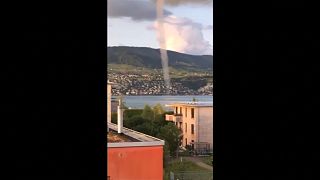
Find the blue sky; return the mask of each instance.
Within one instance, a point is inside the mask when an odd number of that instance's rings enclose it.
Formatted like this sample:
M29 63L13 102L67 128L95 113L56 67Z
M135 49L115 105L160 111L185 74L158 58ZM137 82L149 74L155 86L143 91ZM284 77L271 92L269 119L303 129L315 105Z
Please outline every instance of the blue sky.
M213 36L213 10L212 3L177 3L179 4L172 5L164 4L164 21L165 37L167 44L167 49L189 54L212 54ZM159 48L159 43L157 38L158 28L156 21L156 7L153 0L108 0L108 46L125 46L146 47ZM209 0L193 0L193 2L200 1L208 1ZM172 0L173 2L180 0Z

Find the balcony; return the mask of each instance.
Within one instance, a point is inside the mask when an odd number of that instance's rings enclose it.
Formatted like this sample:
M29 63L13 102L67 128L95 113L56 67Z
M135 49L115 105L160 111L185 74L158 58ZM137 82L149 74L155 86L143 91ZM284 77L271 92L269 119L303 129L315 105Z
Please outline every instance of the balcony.
M167 115L165 116L166 120L166 121L181 122L182 122L182 114L175 114L171 115Z
M174 116L175 122L182 122L182 116Z

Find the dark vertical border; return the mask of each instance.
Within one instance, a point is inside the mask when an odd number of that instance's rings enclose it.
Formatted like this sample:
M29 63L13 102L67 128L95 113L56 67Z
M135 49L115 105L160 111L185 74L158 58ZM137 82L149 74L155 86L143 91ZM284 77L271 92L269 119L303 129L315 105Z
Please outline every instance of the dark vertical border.
M313 180L316 170L311 164L318 157L315 146L316 136L315 120L319 118L319 90L316 86L319 66L319 62L314 59L319 59L318 50L318 29L315 25L315 12L314 5L307 6L306 2L286 1L251 2L241 1L234 2L224 1L215 1L214 8L214 39L217 83L216 90L216 104L217 108L215 128L216 166L216 179L295 179L299 177Z
M106 133L105 118L106 106L105 81L106 59L106 0L82 1L41 1L37 2L33 1L10 2L4 7L7 11L1 20L3 33L2 42L5 46L2 50L1 81L5 93L1 94L1 103L6 108L1 108L1 119L5 139L2 144L2 148L5 152L1 161L5 168L1 179L44 179L106 179Z

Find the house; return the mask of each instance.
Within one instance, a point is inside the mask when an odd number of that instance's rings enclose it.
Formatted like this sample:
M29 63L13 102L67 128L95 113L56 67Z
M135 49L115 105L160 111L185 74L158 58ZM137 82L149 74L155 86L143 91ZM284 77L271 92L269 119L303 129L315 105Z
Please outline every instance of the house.
M212 152L213 144L213 104L206 102L184 102L180 103L176 103L167 105L165 106L172 108L175 114L171 115L166 115L166 121L172 121L176 126L182 130L183 134L183 140L182 144L185 148L186 145L191 145L193 149L200 153L207 152Z

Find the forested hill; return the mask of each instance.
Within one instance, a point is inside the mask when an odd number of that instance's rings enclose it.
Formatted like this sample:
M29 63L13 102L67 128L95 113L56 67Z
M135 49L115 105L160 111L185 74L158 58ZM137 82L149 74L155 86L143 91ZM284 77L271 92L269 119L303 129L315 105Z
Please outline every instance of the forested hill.
M108 64L124 64L139 67L160 69L162 66L161 60L160 53L159 49L148 48L146 47L134 47L120 46L118 47L108 47L107 52L108 50ZM169 59L169 66L176 69L180 70L184 70L193 71L193 70L200 71L212 71L213 60L213 56L209 55L192 55L180 53L172 51L167 51Z

